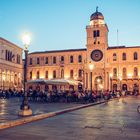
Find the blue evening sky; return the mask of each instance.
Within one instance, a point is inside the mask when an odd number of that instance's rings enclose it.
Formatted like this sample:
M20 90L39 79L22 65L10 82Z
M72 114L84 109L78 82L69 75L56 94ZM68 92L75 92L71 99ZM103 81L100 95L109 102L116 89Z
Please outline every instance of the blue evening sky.
M90 15L95 12L96 6L99 6L99 11L103 13L106 22L109 28L109 46L113 46L117 45L117 28L119 31L119 45L136 46L140 45L140 0L0 0L0 36L18 45L22 46L21 37L20 39L21 34L25 31L31 32L32 36L32 41L29 49L30 52L37 51L51 50L84 48L86 47L86 25L89 25Z

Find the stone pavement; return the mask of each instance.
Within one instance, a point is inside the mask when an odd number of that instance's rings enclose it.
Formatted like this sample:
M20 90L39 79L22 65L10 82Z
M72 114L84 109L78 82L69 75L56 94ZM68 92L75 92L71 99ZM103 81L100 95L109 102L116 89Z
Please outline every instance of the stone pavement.
M23 118L17 115L20 108L20 107L22 100L19 98L9 98L11 99L6 100L8 99L0 99L0 123L3 123L9 121L18 119ZM77 103L79 104L73 103L46 103L36 102L32 102L28 104L30 105L30 106L33 111L33 115L41 114L50 112L60 110L69 108L74 107L81 105L81 104Z
M55 140L140 140L140 114L137 113L137 107L140 103L140 97L129 97L127 98L118 100L114 100L110 102L103 104L98 105L67 113L50 118L30 123L11 128L2 130L0 132L0 140Z

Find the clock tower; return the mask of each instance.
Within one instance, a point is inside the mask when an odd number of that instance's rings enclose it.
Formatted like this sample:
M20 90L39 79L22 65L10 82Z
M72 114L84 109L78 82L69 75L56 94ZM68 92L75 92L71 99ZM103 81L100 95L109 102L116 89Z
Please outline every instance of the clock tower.
M108 47L108 28L104 20L104 17L102 13L100 12L98 12L98 6L96 9L96 12L91 15L90 18L90 24L86 27L87 35L87 42L86 47L87 45L87 64L92 63L94 66L93 72L92 83L93 90L107 89L106 84L106 70L105 72L106 64L106 51ZM100 81L100 85L98 82L96 81Z

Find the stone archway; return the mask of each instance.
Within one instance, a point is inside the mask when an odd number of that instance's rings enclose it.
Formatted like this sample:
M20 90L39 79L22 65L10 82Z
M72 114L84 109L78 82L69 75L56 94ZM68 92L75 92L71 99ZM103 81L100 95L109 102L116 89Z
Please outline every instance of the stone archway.
M133 92L139 92L139 86L136 82L133 86Z
M127 84L123 84L122 86L122 90L125 91L127 91Z
M103 89L103 80L102 76L97 76L94 81L94 86L96 91L99 91Z
M117 91L117 84L113 84L113 91Z

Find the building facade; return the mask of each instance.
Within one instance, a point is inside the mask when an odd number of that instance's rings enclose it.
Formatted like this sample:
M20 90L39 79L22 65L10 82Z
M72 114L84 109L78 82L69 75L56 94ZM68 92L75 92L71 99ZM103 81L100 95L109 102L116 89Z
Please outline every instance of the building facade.
M5 90L10 88L11 89L15 89L20 90L22 87L22 77L23 73L22 58L22 48L14 44L3 38L0 38L0 89Z
M59 50L52 51L36 52L28 54L28 72L27 76L28 80L38 79L42 78L45 79L66 78L78 80L83 82L83 88L90 90L92 84L92 89L95 90L127 90L131 91L140 89L140 46L134 46L130 47L122 46L118 46L110 47L108 44L108 27L105 22L104 17L102 13L98 12L97 8L96 12L91 15L89 24L86 28L87 35L87 39L86 48L84 49ZM91 81L89 65L94 65L92 72L92 82Z

